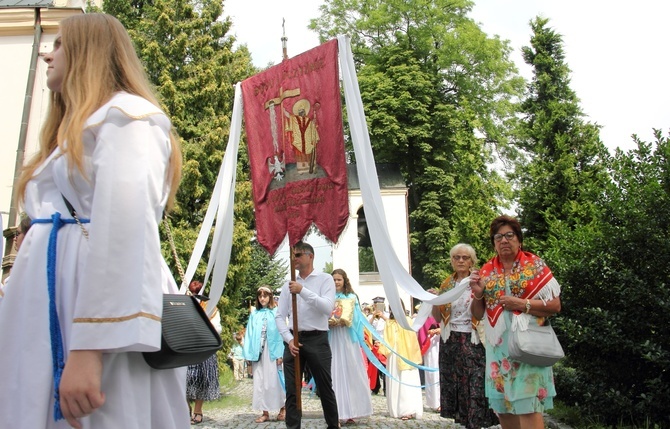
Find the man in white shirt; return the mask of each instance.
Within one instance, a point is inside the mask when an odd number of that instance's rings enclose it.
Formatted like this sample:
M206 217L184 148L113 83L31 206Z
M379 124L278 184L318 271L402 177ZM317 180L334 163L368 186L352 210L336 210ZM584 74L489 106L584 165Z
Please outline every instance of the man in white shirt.
M276 317L277 326L286 344L283 360L286 390L286 415L285 420L287 429L300 429L302 413L296 407L296 388L303 387L295 385L295 374L294 357L299 354L301 366L308 365L317 386L328 429L334 429L339 427L337 404L332 386L331 369L332 356L328 336L328 320L334 307L335 297L335 286L332 276L328 274L315 272L313 267L314 251L312 245L299 241L294 247L294 261L298 274L295 281L291 281L284 285L281 291ZM299 344L294 344L294 336L287 324L287 320L292 321L292 294L297 294L297 303Z

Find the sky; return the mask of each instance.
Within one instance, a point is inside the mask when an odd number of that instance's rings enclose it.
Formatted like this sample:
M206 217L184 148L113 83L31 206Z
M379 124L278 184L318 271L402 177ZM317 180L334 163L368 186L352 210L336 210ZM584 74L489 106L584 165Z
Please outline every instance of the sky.
M304 240L305 242L311 244L315 251L315 258L313 263L315 270L319 272L324 271L325 265L330 262L332 262L332 251L331 244L324 238L316 234L308 233ZM285 261L287 267L290 267L289 260L290 249L288 245L288 241L286 237L284 241L275 253L275 258ZM287 271L286 276L287 281L290 277L290 272Z
M608 0L475 0L475 6L470 15L490 37L496 35L503 40L508 40L513 51L510 58L515 62L522 76L531 79L531 69L522 61L521 48L530 44L531 31L529 23L536 15L550 19L549 26L563 36L565 60L571 70L571 86L581 101L580 105L588 121L602 126L600 138L611 151L617 148L628 150L635 147L630 136L635 133L644 141L653 141L652 128L662 129L666 137L670 128L670 80L667 76L668 51L670 36L667 30L667 19L670 15L670 1L658 0L639 0L635 2L614 2ZM233 22L232 32L240 43L247 45L255 65L261 67L281 62L282 17L285 21L289 58L319 45L316 33L307 29L310 19L318 17L321 0L224 0L224 14L230 16ZM329 249L319 243L315 263L317 269L327 262ZM288 249L283 247L280 252L288 253Z

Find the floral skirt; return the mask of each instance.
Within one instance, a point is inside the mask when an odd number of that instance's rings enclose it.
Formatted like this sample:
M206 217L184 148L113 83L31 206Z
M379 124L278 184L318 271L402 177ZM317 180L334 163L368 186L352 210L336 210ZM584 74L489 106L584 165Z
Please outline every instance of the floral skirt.
M216 353L200 364L188 366L187 373L187 381L186 396L189 401L200 400L210 401L219 399L220 395L218 362Z
M489 407L485 394L484 382L485 368L485 350L483 344L471 344L471 333L456 332L452 331L446 342L440 341L440 348L439 365L440 371L440 394L441 416L447 418L453 418L469 429L474 428L488 427L497 423L497 418Z
M527 364L511 359L508 354L508 335L509 331L505 331L497 345L486 344L486 394L493 409L498 413L515 414L541 413L553 407L553 398L556 394L552 367L540 367Z

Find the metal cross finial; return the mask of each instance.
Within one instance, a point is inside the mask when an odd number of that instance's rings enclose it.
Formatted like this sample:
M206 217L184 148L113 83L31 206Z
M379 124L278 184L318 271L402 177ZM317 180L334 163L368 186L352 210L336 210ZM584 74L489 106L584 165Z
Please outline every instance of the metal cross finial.
M285 18L282 18L282 32L283 34L281 39L282 43L282 48L283 60L284 60L288 59L287 48L287 42L288 38L286 37L285 28Z

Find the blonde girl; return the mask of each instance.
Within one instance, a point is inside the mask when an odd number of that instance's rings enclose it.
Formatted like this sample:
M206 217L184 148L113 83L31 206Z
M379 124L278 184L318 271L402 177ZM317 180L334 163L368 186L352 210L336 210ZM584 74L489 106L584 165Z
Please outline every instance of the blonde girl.
M0 326L21 326L20 330L5 331L0 340L0 427L51 428L182 428L190 425L185 395L185 369L153 371L145 362L141 352L160 349L161 335L162 294L176 289L161 253L158 226L165 208L172 204L180 178L181 152L170 122L153 95L128 34L116 18L103 14L82 14L62 20L52 51L43 58L47 64L47 85L51 91L49 109L40 138L40 150L25 166L18 185L20 198L33 224L25 237L12 271L12 286L5 295L0 320ZM70 203L81 222L77 225L65 200Z

